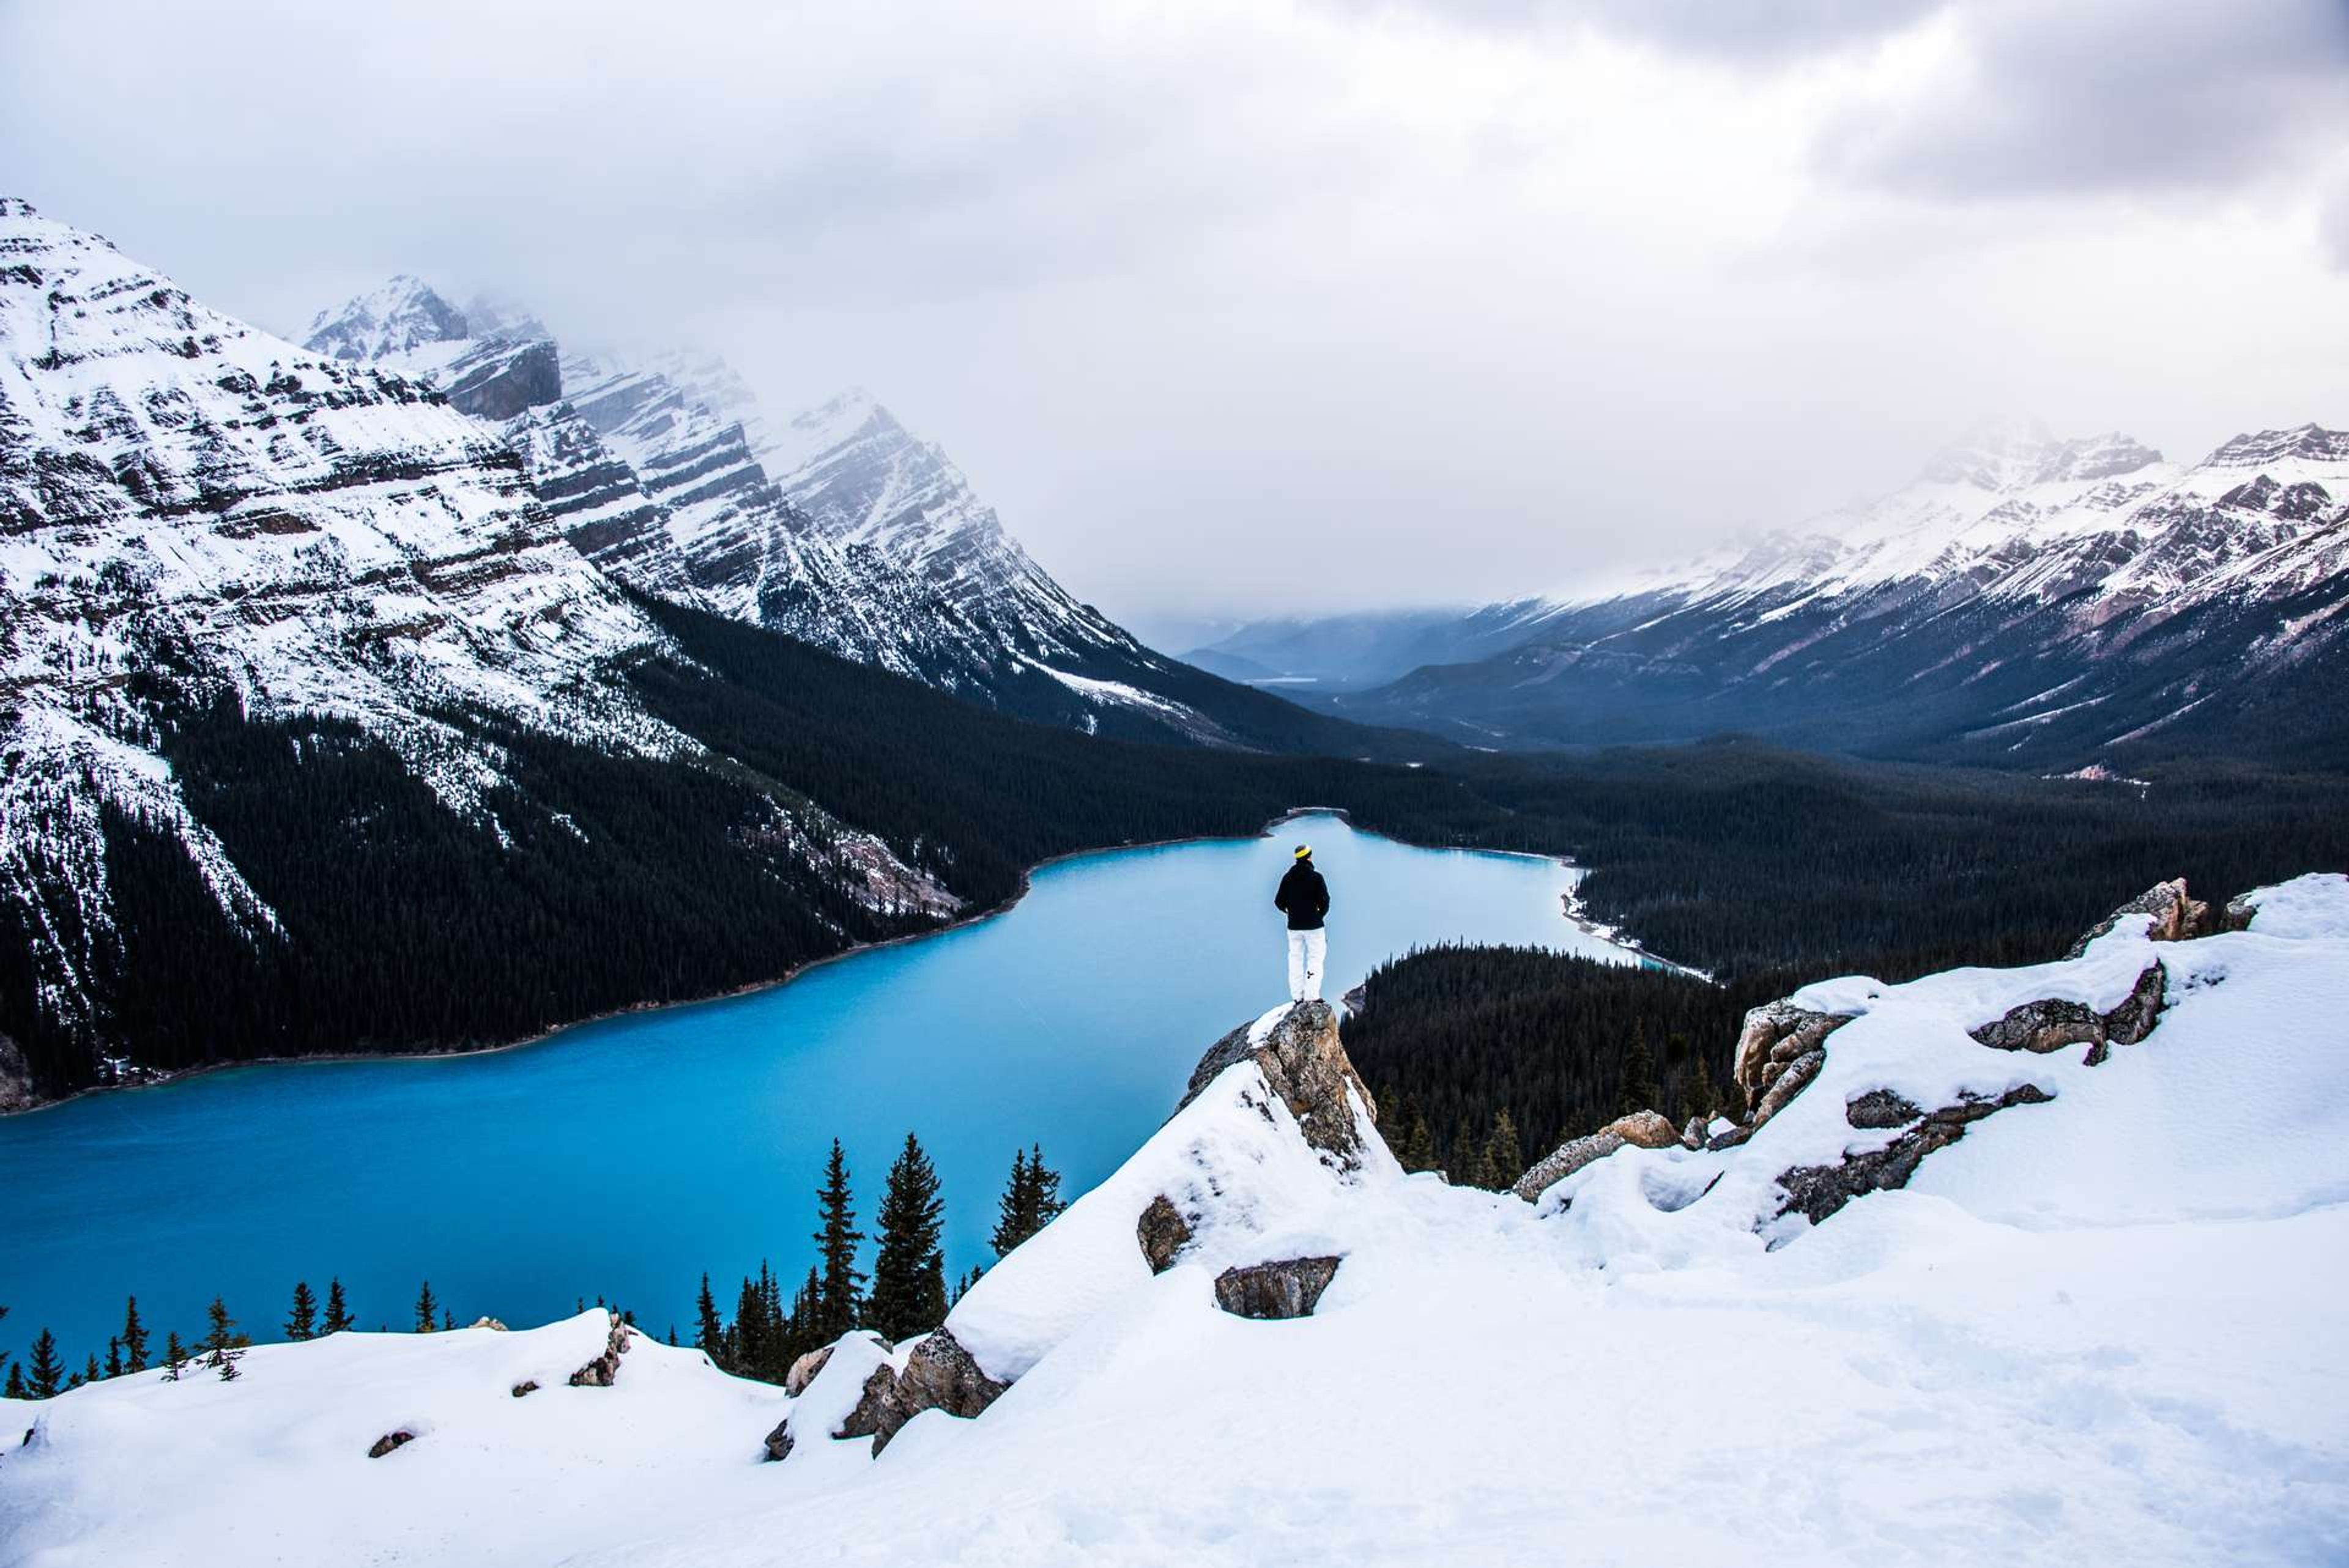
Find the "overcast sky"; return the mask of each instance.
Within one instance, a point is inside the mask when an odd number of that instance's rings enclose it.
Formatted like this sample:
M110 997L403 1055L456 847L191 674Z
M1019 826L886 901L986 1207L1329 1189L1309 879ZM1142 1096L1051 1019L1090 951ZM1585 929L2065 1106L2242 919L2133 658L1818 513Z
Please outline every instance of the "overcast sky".
M2349 7L2344 0L1327 0L1307 5L0 5L0 181L49 213L98 230L220 306L296 337L316 308L400 271L527 300L566 338L705 344L730 357L780 413L860 383L951 453L1039 558L1080 593L1126 617L1475 599L1556 588L1889 488L1980 416L2033 411L2066 432L2123 428L2181 458L2247 428L2349 419Z

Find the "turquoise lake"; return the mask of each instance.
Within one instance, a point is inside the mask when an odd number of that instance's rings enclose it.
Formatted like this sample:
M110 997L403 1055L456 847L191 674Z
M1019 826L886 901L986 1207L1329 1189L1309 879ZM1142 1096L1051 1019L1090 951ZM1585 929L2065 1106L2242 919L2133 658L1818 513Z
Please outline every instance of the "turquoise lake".
M40 1326L53 1327L71 1367L105 1345L132 1292L160 1348L167 1327L193 1338L215 1292L255 1338L277 1338L295 1280L341 1276L362 1326L406 1326L423 1278L462 1323L485 1313L515 1326L544 1322L601 1295L635 1310L642 1326L690 1338L693 1294L705 1269L728 1307L739 1278L771 1258L789 1286L806 1272L820 1165L833 1136L846 1146L862 1215L869 1222L886 1167L909 1130L920 1135L945 1182L949 1276L993 1258L985 1243L1014 1150L1040 1140L1072 1197L1108 1174L1169 1115L1194 1064L1215 1038L1286 997L1284 926L1269 900L1296 841L1310 841L1332 891L1326 995L1333 1000L1386 958L1451 939L1540 945L1630 960L1567 921L1561 903L1578 873L1547 859L1410 848L1318 814L1277 825L1271 837L1108 851L1042 868L1026 899L998 918L840 960L756 994L582 1025L523 1048L466 1057L266 1066L222 1071L0 1119L0 1188L8 1207L0 1253L1 1342L18 1358Z

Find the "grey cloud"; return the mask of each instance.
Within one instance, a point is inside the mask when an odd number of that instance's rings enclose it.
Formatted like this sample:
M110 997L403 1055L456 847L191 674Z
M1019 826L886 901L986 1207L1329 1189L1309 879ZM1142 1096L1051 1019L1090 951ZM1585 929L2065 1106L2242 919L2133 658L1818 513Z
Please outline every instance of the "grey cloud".
M2203 190L2230 186L2310 161L2349 139L2349 6L2337 0L2232 0L2228 4L2178 4L2173 0L1983 0L1956 13L1961 59L1921 87L1831 121L1816 141L1816 160L1832 173L1909 194L1963 200L2111 191Z
M1413 12L1482 31L1533 33L1588 28L1680 53L1727 62L1774 66L1819 53L1872 44L1947 7L1951 0L1336 0L1359 12Z

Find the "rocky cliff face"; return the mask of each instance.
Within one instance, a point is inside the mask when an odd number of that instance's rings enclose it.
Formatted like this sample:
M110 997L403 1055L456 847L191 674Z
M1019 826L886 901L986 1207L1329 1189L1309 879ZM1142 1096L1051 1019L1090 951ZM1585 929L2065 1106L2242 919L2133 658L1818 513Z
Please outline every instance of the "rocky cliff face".
M625 670L666 648L663 635L572 542L512 443L429 386L440 377L485 417L512 407L535 414L555 372L545 344L464 339L462 316L407 279L323 322L307 351L222 315L107 242L7 200L0 203L0 672L9 700L0 722L0 892L19 919L37 1015L94 1050L107 1032L102 983L117 963L108 825L125 823L178 844L224 922L253 944L282 940L279 919L189 805L167 749L195 715L347 725L386 746L450 810L494 832L481 801L502 779L501 752L476 732L484 723L647 758L692 758L699 748L647 716L630 693ZM774 803L803 837L823 820L796 800ZM432 367L429 379L386 367L402 358Z

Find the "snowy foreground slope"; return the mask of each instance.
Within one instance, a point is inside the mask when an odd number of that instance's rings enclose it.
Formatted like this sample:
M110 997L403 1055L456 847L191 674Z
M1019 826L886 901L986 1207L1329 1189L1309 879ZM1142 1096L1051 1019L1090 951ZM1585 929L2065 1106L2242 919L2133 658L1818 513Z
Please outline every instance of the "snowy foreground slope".
M868 1338L844 1340L797 1398L711 1371L698 1355L632 1338L608 1387L565 1381L607 1348L602 1313L529 1331L341 1336L251 1353L239 1380L130 1378L0 1412L29 1439L0 1458L0 1560L12 1563L2338 1563L2349 1554L2349 1372L2337 1305L2349 1285L2349 878L2327 874L2253 893L2220 914L2162 888L2060 964L1816 985L1748 1019L1740 1077L1767 1086L1748 1121L1675 1140L1630 1118L1617 1146L1537 1165L1533 1203L1402 1173L1379 1142L1324 1008L1278 1009L1210 1053L1193 1098L1122 1170L978 1284L934 1337L888 1353ZM1237 1315L1237 1264L1339 1259L1310 1315L1273 1322ZM921 1367L976 1419L923 1409L886 1443L830 1438L916 1386ZM1896 1191L1881 1158L1956 1127Z

